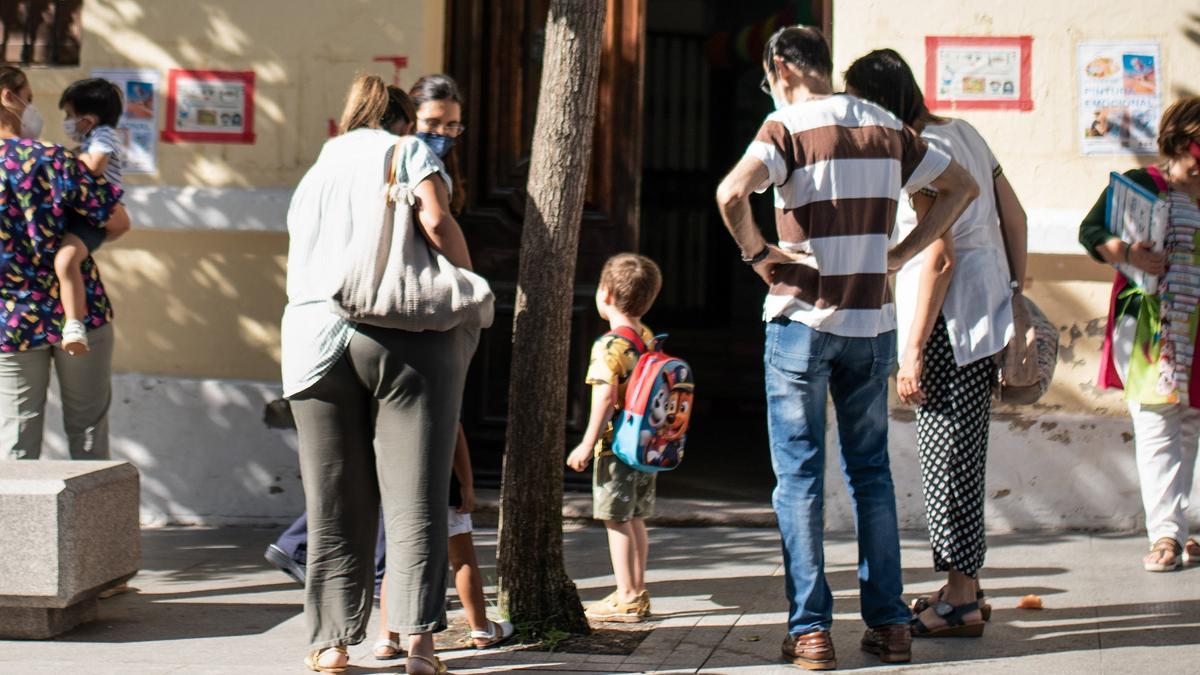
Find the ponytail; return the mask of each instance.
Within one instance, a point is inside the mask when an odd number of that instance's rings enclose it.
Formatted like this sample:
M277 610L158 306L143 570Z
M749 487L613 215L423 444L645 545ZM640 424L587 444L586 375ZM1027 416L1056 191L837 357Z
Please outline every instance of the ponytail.
M15 95L28 84L28 80L24 72L19 68L12 66L0 66L0 91L8 91ZM10 129L18 131L21 127L21 116L0 104L0 124Z
M339 135L361 128L379 129L383 118L389 107L389 94L387 86L378 75L359 75L351 86L339 125Z

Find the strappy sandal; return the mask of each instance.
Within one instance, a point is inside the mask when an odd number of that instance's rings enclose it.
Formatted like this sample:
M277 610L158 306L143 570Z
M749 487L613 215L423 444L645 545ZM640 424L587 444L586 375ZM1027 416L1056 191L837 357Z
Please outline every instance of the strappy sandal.
M346 671L348 667L348 653L346 648L342 646L337 646L333 647L329 647L314 651L305 657L304 662L307 667L314 672L331 673L341 673ZM341 665L335 666L324 666L320 664L320 660L321 656L329 651L333 651L341 654L347 657L347 662Z
M496 622L488 619L489 631L471 631L469 635L475 649L486 649L500 644L511 638L515 632L515 629L511 622L507 621Z
M1189 538L1185 544L1182 558L1185 565L1189 566L1200 565L1200 542L1193 538Z
M1177 540L1170 537L1163 537L1154 542L1148 555L1144 557L1143 562L1144 569L1149 572L1168 572L1180 569L1183 565L1183 556L1184 550ZM1163 553L1170 553L1170 562L1163 562Z
M410 654L406 663L406 673L409 673L408 666L411 661L416 660L424 662L434 670L434 675L445 675L449 672L446 666L437 656L427 657L418 655Z
M945 589L944 587L934 594L927 596L921 596L913 600L910 606L913 615L916 616L920 614L930 607L935 602L939 601ZM986 596L984 591L981 589L976 591L976 597L982 617L985 622L990 622L992 611L992 607L989 603L985 602Z
M985 621L967 622L965 616L980 609L979 602L973 602L959 606L954 606L942 600L934 603L931 607L939 617L945 621L946 625L938 628L930 629L919 617L914 617L910 623L910 630L914 638L950 637L982 637L986 625Z
M388 637L377 639L372 648L372 656L377 660L392 660L403 656L404 652L398 640ZM385 652L382 650L389 650Z

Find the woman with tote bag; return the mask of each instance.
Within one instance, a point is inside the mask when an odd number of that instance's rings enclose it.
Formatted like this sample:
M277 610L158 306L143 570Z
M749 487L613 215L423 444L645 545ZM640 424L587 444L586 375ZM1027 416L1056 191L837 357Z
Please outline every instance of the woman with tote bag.
M481 329L492 322L492 296L485 280L473 274L465 240L448 207L452 185L439 158L417 138L396 136L378 127L388 104L388 88L378 76L362 76L351 87L339 135L328 142L295 191L289 210L288 301L282 324L283 393L290 400L297 427L309 525L306 613L310 645L306 665L317 672L343 672L348 664L347 646L365 640L373 593L377 513L382 505L387 541L389 627L408 636L408 673L444 673L444 665L434 656L432 633L444 625L447 560L447 504L451 466L466 372Z

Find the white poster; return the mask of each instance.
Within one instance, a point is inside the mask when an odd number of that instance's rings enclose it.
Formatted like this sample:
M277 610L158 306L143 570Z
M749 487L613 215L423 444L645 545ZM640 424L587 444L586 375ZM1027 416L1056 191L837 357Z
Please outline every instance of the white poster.
M155 173L157 169L157 118L159 75L158 71L147 69L101 69L92 71L91 76L110 80L120 89L124 100L124 110L117 129L124 141L126 150L123 166L123 173Z
M1080 90L1080 106L1078 124L1082 155L1115 154L1156 154L1157 129L1161 111L1162 65L1159 43L1148 41L1081 42L1078 47L1078 62Z

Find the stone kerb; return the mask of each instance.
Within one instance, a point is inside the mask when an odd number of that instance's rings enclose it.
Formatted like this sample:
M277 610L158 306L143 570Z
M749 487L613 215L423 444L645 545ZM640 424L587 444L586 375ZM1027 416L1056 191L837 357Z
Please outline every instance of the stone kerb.
M0 638L39 639L53 637L95 617L97 595L106 588L134 576L140 564L139 481L138 471L128 462L54 461L0 461L0 537L5 553L0 556Z

